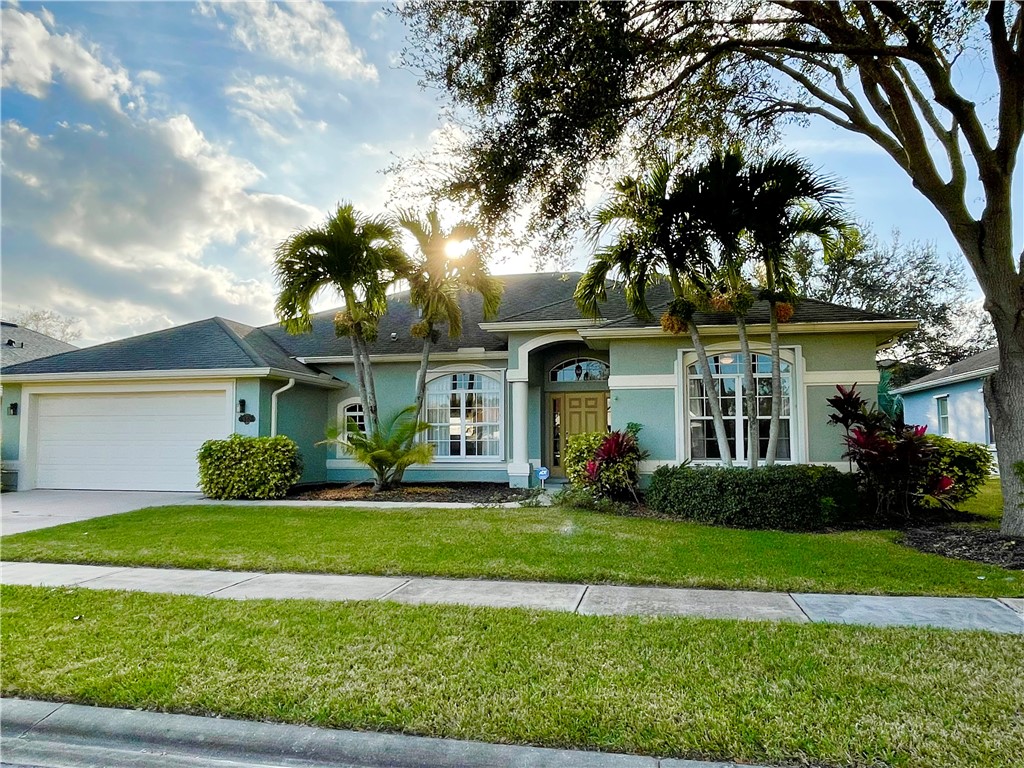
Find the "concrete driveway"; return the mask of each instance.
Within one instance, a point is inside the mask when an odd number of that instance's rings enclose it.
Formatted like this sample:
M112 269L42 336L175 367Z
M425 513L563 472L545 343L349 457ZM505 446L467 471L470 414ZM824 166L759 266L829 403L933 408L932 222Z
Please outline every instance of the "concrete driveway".
M190 503L194 503L202 498L200 493L163 492L89 491L55 490L31 490L5 493L0 496L0 533L6 535L109 515L117 514L145 507Z

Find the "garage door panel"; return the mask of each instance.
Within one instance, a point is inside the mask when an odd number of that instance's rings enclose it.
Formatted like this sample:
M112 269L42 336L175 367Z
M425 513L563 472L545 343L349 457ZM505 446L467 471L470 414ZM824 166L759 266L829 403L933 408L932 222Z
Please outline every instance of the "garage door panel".
M195 490L198 485L197 451L205 440L225 437L229 433L226 392L214 391L70 395L41 395L37 397L36 436L36 486L43 488L118 489L133 490Z

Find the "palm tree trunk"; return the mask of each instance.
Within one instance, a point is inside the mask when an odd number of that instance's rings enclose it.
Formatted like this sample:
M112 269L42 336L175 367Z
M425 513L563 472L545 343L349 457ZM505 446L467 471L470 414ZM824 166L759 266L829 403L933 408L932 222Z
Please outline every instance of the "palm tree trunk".
M420 366L416 377L415 410L417 420L422 418L425 399L426 377L428 369L430 352L433 342L433 330L432 325L424 338ZM404 476L404 468L394 470L391 480L391 485L398 485L402 483ZM411 435L405 448L411 448L417 436Z
M353 356L353 362L356 374L357 381L357 385L364 417L364 428L368 424L367 417L369 410L367 394L367 388L361 353L355 336L351 334L350 338Z
M375 385L366 341L358 333L353 336L354 343L354 350L360 359L362 371L362 377L365 394L365 417L368 433L376 434L380 427L378 406L375 389Z
M737 314L736 320L741 352L744 359L743 383L745 391L743 399L746 412L747 422L746 454L748 467L752 469L758 467L759 444L759 427L757 417L757 394L754 388L755 384L753 369L753 363L746 328L745 319Z
M430 353L433 341L433 328L431 327L423 341L421 360L416 380L416 386L415 401L417 418L422 418L423 408L425 400L426 380L428 369Z
M722 463L726 466L732 466L732 456L728 441L718 390L711 372L706 351L701 338L695 321L691 320L687 324L688 330L697 355L702 378L702 382L711 408L715 432Z
M781 423L782 395L781 388L781 365L778 321L776 317L776 303L773 298L769 303L770 324L771 362L772 367L771 376L772 388L771 399L771 416L768 443L765 462L766 466L772 466L775 461Z

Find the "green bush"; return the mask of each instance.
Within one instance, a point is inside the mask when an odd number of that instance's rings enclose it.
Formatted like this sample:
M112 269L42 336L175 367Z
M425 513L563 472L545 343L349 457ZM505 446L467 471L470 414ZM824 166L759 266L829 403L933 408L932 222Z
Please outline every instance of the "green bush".
M989 477L993 468L993 458L988 448L980 444L955 440L937 435L927 435L927 440L935 447L935 451L930 455L926 469L925 490L944 486L943 478L949 477L953 483L943 491L943 498L954 505L962 503L976 495Z
M589 433L580 433L569 437L563 449L562 458L566 476L570 483L577 486L584 484L587 478L587 465L594 457L606 437L607 432L593 432Z
M608 514L615 514L624 515L630 513L630 507L622 502L602 496L592 487L573 485L567 485L554 496L553 505Z
M205 441L198 453L200 483L203 493L211 499L282 499L291 486L301 478L302 464L298 446L288 437L248 437L235 434L226 439Z
M685 465L673 467L665 466L654 471L646 496L647 504L657 513L710 524L746 528L790 530L819 530L851 520L857 511L856 478L832 467L805 465L778 465L753 469L734 467L697 467Z

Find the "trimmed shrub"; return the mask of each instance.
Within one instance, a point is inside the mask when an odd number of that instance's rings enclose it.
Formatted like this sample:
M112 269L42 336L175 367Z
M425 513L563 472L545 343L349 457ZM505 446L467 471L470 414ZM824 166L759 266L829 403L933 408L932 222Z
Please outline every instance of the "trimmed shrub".
M198 453L200 483L203 493L211 499L282 499L291 486L301 478L302 464L299 449L295 442L285 436L269 437L248 437L235 434L226 439L205 441Z
M992 455L988 448L980 444L961 441L935 435L927 435L927 440L935 447L935 451L930 455L926 471L925 490L943 488L942 497L952 504L960 504L978 493L992 472L993 460ZM950 486L943 478L948 478L953 482Z
M646 494L647 503L656 513L709 524L745 528L791 530L818 530L850 520L856 514L857 500L856 478L832 467L807 465L777 465L752 469L736 467L698 467L685 465L673 467L665 466L655 470Z
M584 484L587 478L587 465L594 457L607 435L605 432L593 432L589 433L580 433L569 437L562 451L562 459L567 479L574 485L578 486Z

